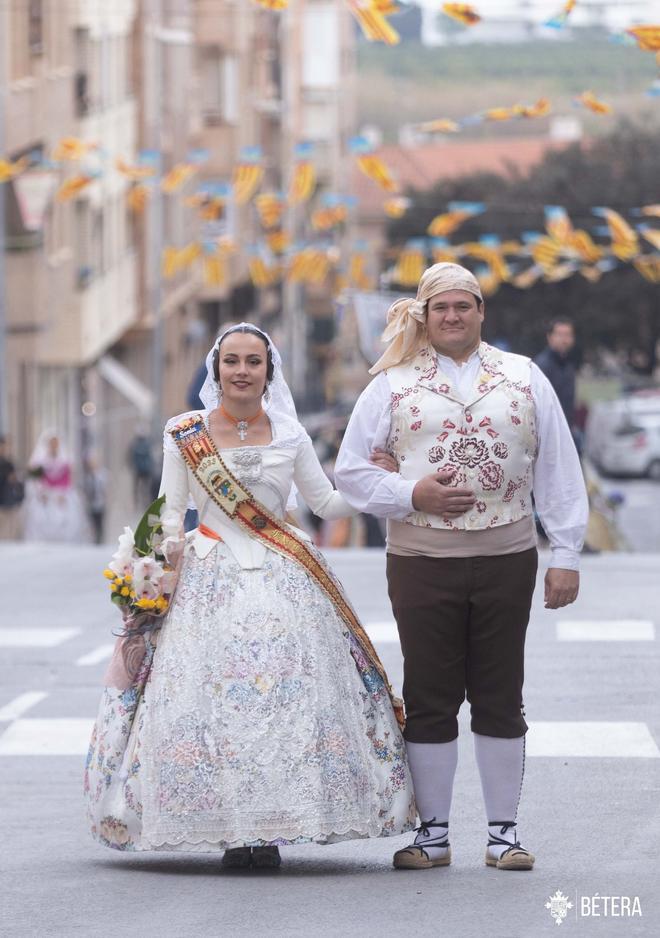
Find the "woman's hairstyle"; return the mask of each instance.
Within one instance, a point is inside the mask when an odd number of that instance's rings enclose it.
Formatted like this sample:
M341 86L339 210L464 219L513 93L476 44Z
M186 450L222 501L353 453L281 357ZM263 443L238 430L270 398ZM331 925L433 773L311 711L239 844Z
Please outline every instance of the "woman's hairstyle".
M262 340L266 347L267 353L267 373L266 378L268 384L272 381L274 374L274 366L272 352L267 336L255 326L247 325L239 325L228 330L224 333L213 354L213 376L215 381L219 384L219 364L220 350L222 343L226 337L232 334L239 333L255 335Z

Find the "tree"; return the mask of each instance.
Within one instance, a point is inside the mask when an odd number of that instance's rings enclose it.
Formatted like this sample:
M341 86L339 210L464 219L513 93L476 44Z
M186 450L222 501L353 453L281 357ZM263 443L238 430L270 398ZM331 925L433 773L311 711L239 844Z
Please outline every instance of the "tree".
M432 218L447 210L447 202L456 200L487 202L488 210L465 223L452 237L454 243L478 239L481 235L495 233L503 239L519 238L523 231L544 231L543 205L564 205L575 226L592 229L603 222L592 213L593 206L606 206L616 209L633 224L636 220L628 210L659 201L657 158L660 147L660 132L622 121L611 135L552 151L525 176L511 170L508 175L480 174L443 181L430 190L407 193L414 202L404 217L389 224L387 234L391 246L401 246L408 238L423 237ZM628 353L629 358L644 359L649 373L656 367L656 349L660 340L660 285L648 282L629 264L622 264L593 284L578 274L557 283L539 282L527 291L505 284L487 301L487 338L506 338L514 349L532 355L542 347L546 322L557 315L571 315L587 352L596 344ZM603 245L608 239L594 236Z

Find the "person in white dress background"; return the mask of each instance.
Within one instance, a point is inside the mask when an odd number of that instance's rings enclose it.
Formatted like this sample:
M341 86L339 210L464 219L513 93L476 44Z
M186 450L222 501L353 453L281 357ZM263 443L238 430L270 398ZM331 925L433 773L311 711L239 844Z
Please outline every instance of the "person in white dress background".
M26 541L78 543L89 540L90 532L82 501L74 485L71 460L58 433L52 429L46 429L41 433L28 463L25 497L23 509L23 536Z
M268 336L248 323L222 333L207 357L207 379L200 394L206 409L172 419L165 428L162 486L168 508L183 516L191 494L199 513L200 526L188 535L178 587L158 638L150 675L138 703L129 691L105 687L85 770L85 791L92 834L101 844L122 850L224 851L224 866L278 866L279 846L306 842L329 843L352 838L393 836L413 829L415 809L403 740L385 681L372 669L360 667L361 653L334 602L302 566L249 536L209 497L185 461L170 431L198 413L227 467L274 516L284 520L293 485L316 514L328 520L354 513L324 475L309 437L297 419L294 404L282 374L280 355ZM317 562L326 566L320 554L310 545Z

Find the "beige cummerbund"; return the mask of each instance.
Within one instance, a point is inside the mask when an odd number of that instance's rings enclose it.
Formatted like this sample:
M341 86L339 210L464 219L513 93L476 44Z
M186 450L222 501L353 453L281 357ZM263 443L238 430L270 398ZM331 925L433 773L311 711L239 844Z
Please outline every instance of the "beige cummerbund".
M387 523L387 552L403 556L421 555L435 557L457 557L488 556L521 552L536 546L537 540L533 516L529 515L515 522L481 530L446 530L426 527L389 519Z

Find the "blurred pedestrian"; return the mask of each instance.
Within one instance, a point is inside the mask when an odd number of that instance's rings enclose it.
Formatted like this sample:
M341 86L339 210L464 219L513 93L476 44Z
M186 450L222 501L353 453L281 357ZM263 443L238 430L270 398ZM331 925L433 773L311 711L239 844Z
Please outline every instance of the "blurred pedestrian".
M89 529L82 502L74 486L72 474L72 464L65 447L56 431L49 429L41 433L28 464L24 513L24 539L30 541L61 542L78 543L89 540Z
M24 497L24 486L17 476L15 466L9 451L9 444L6 437L0 435L0 539L7 540L13 540L17 538L19 525L18 526L19 507Z
M151 442L145 427L139 427L129 447L128 455L133 477L133 486L134 506L139 507L146 507L152 500L152 488L156 474Z
M546 348L537 355L533 361L547 377L558 398L570 429L573 431L575 426L575 401L576 369L573 355L575 344L575 331L573 321L564 317L557 317L550 322L546 334Z
M99 544L103 542L105 513L106 509L108 472L106 468L101 465L96 455L92 454L87 458L85 478L85 492L87 503L87 508L92 527L94 543Z
M537 571L537 551L531 499L533 485L538 509L551 542L552 559L545 577L545 608L559 608L575 601L579 586L578 562L587 520L586 492L578 458L557 398L544 374L527 358L500 350L480 340L485 308L479 283L469 270L453 263L439 263L424 271L415 299L400 299L390 307L385 337L391 343L371 371L375 376L355 405L334 470L337 487L352 506L388 518L387 579L404 655L405 738L421 824L414 843L394 854L396 868L422 869L451 863L448 828L457 757L458 713L467 693L471 708L471 727L488 823L485 863L502 870L532 869L535 857L517 839L517 812L523 780L526 725L523 706L524 643ZM389 474L374 462L373 453L379 446L396 458L400 471Z

